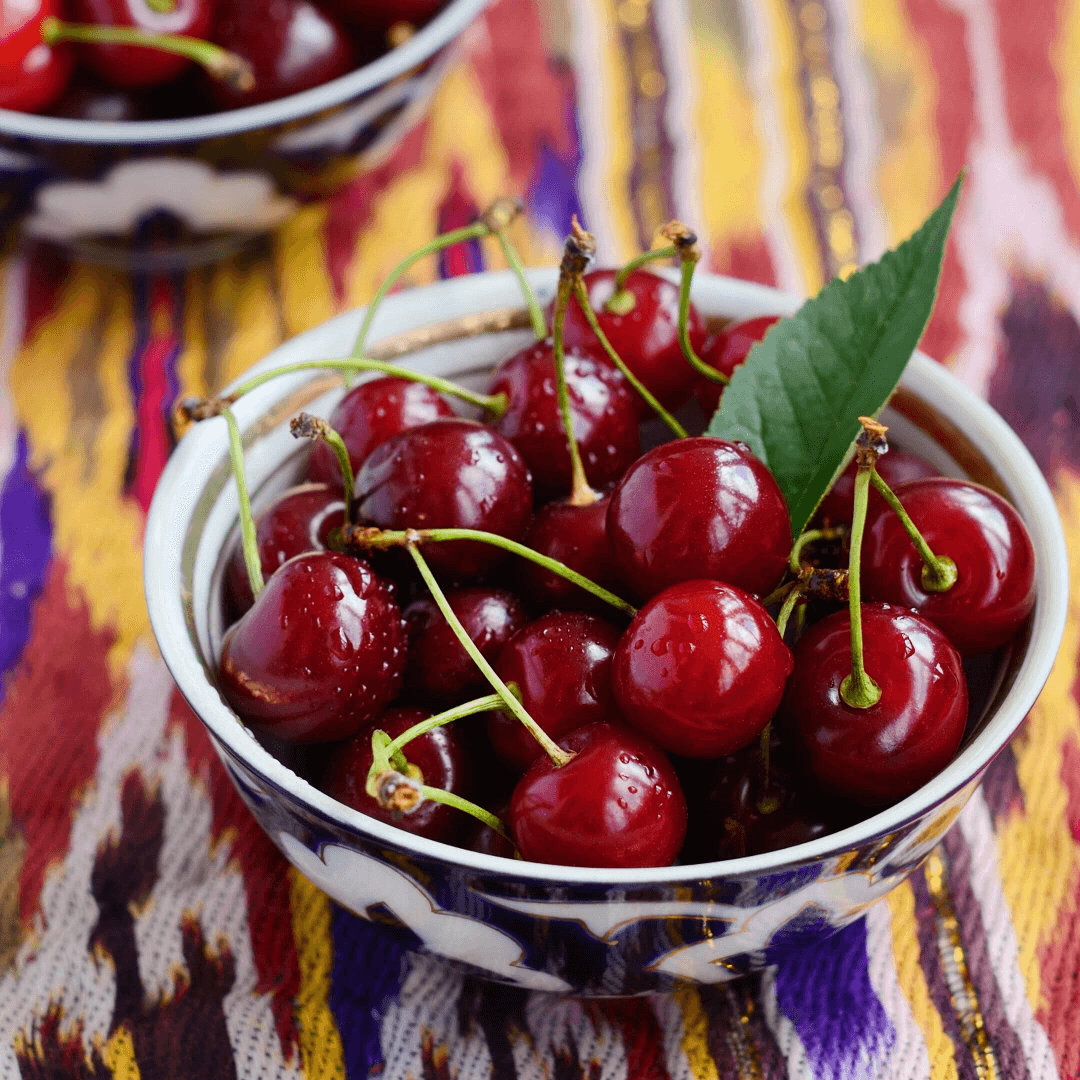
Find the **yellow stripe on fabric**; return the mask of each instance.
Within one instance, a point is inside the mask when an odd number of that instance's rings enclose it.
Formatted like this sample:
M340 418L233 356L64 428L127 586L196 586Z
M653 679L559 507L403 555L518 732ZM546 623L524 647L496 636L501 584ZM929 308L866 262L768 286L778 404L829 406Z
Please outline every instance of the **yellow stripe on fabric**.
M876 173L880 199L888 219L888 244L895 245L913 233L935 206L943 184L941 162L935 132L935 111L938 91L934 71L924 40L910 25L902 0L858 0L857 18L859 42L873 80L878 119L882 140Z
M275 268L278 278L286 334L292 336L312 328L327 320L336 313L334 289L327 267L325 228L328 212L328 203L320 202L303 208L278 230L275 236Z
M1050 49L1050 58L1055 74L1058 91L1058 109L1062 130L1062 138L1065 154L1074 183L1080 187L1080 71L1075 59L1080 52L1080 0L1060 0L1058 7L1059 34Z
M698 991L691 986L685 985L677 988L673 993L682 1014L684 1032L682 1040L682 1048L687 1058L694 1080L718 1080L718 1072L715 1062L708 1049L708 1018L701 1001Z
M906 997L914 1019L921 1029L927 1049L931 1072L929 1080L957 1080L958 1073L952 1040L945 1032L940 1015L931 998L919 958L920 947L918 937L914 893L910 884L905 882L888 895L890 915L893 958L899 987Z
M800 61L796 31L792 23L794 16L786 0L750 0L759 3L769 31L769 54L772 60L770 86L787 156L787 175L782 205L797 262L802 273L806 295L814 295L824 284L822 258L813 221L807 205L806 194L811 179L812 161L811 147L806 130L800 86Z
M108 658L115 679L122 679L134 642L149 631L141 579L142 512L136 503L123 497L124 474L134 417L127 368L133 344L132 299L129 285L110 272L78 266L63 289L55 312L44 320L17 356L10 376L17 417L29 432L33 467L44 471L44 481L51 494L55 548L69 564L68 584L85 594L94 627L112 626L118 636Z
M298 1025L301 1056L307 1080L345 1080L346 1074L342 1041L329 1003L333 950L331 931L331 900L294 868L289 867L289 878L293 933L296 946L301 979L300 989L296 1001L296 1016Z
M269 262L262 256L230 260L215 271L211 279L210 300L218 305L217 317L223 328L231 323L231 332L220 354L220 386L235 379L284 340L285 328L282 323L282 314Z
M1011 911L1019 949L1018 961L1033 1012L1043 1007L1039 950L1058 925L1063 904L1070 901L1070 884L1076 871L1079 849L1069 831L1066 814L1067 793L1061 779L1064 740L1080 733L1080 713L1073 692L1080 637L1080 479L1063 469L1057 475L1058 507L1065 530L1070 569L1069 612L1062 644L1050 677L1021 734L1014 742L1018 776L1024 797L1024 813L1010 815L997 832L1002 889Z
M107 1041L102 1050L102 1059L113 1075L113 1080L141 1080L141 1073L135 1055L133 1039L130 1031L126 1025L120 1027Z

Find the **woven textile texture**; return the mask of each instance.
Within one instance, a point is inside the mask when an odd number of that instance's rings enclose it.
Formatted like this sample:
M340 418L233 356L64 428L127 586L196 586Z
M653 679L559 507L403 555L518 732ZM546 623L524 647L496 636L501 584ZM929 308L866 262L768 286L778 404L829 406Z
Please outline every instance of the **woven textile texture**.
M1020 433L1052 482L1068 532L1074 576L1080 562L1080 0L498 0L473 30L430 115L381 168L232 261L188 274L137 279L71 264L42 250L9 250L0 274L0 1080L62 1078L389 1080L688 1080L883 1077L911 1080L1080 1078L1080 718L1077 693L1078 589L1057 666L1031 717L923 871L839 935L751 981L625 1002L588 1003L492 986L406 954L384 927L346 915L286 865L248 815L155 651L142 595L140 551L145 512L171 443L167 414L176 395L218 388L284 339L368 298L388 269L439 230L465 223L497 193L520 193L528 209L514 236L529 263L553 263L573 212L597 234L604 261L629 257L671 216L698 226L711 268L809 294L846 266L875 256L915 228L965 163L970 170L925 348L997 407ZM409 284L501 263L477 246L416 267Z

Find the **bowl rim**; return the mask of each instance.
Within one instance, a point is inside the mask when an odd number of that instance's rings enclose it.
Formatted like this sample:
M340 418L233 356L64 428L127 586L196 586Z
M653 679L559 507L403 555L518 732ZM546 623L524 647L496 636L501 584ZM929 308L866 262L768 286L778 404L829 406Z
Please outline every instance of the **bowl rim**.
M353 71L311 89L271 101L203 116L161 120L99 121L54 117L0 108L0 134L58 142L129 145L186 143L231 135L301 119L388 84L426 60L465 29L492 0L449 0L445 7L406 42Z
M994 446L1032 512L1027 521L1037 548L1044 545L1048 559L1035 570L1039 586L1027 649L1010 688L983 730L934 778L907 798L849 827L805 843L739 859L649 868L592 868L559 866L482 854L410 834L335 801L271 755L237 719L206 675L188 633L181 598L177 528L186 532L188 516L176 521L176 506L197 501L203 480L226 453L223 436L210 425L197 425L185 435L160 476L147 519L144 548L144 585L151 624L164 660L188 703L225 750L262 778L300 802L307 811L338 828L472 872L560 884L621 888L770 874L835 857L915 821L977 779L1020 726L1046 682L1062 641L1068 605L1068 559L1064 534L1054 498L1037 464L1006 420L941 365L917 349L902 382L940 409L944 403L954 421L960 409L969 427L977 426ZM519 284L510 270L469 275L393 294L385 300L368 338L372 344L395 329L386 325L412 311L414 328L456 314L470 314L520 300ZM697 303L708 294L723 300L701 305L707 313L742 318L771 313L790 314L800 306L799 298L765 286L701 272L693 279ZM286 363L314 337L355 333L365 309L357 309L334 318L278 347L239 378ZM243 428L298 384L286 376L247 395L236 405ZM553 293L557 270L529 270L530 283L538 292Z

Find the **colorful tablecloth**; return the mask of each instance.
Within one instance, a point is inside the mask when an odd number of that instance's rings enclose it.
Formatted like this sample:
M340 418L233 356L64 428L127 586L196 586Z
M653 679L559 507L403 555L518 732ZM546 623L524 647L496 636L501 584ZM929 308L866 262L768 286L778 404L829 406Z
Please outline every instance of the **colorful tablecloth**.
M1052 680L1028 721L925 869L850 928L754 980L626 1002L583 1002L492 986L407 954L381 926L347 915L284 863L238 801L199 725L174 690L150 635L140 581L144 515L171 442L167 413L178 392L203 393L220 386L282 340L367 297L390 266L438 230L463 223L498 192L521 193L529 212L516 234L529 262L553 262L572 211L596 233L608 261L650 244L657 226L675 215L699 227L712 268L810 294L833 274L902 238L928 213L963 164L970 170L925 348L991 401L1021 433L1056 488L1077 574L1080 567L1080 0L499 0L469 34L466 52L427 118L386 164L327 203L312 207L244 256L189 274L138 279L73 265L43 250L9 250L0 271L0 1078L342 1078L634 1080L802 1077L1039 1078L1080 1076L1080 723L1077 698L1078 590ZM470 247L416 270L413 283L495 264L491 252Z

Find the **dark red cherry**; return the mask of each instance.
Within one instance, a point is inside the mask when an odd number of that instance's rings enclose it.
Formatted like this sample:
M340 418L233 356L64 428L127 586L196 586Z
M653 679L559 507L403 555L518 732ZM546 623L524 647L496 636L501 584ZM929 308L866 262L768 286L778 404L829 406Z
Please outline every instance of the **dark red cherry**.
M615 270L603 269L586 274L584 280L597 321L616 352L629 368L667 409L677 408L689 398L697 375L682 354L678 330L679 288L667 280L646 270L633 271L627 278L624 288L633 298L633 306L624 315L606 308L614 292ZM564 340L567 345L596 350L596 338L575 297L571 296L564 325ZM692 346L699 355L706 338L705 326L692 303L689 310L688 331ZM642 398L634 395L639 417L651 412Z
M533 344L502 363L494 375L487 393L506 393L509 403L507 411L493 426L517 447L532 471L538 489L550 492L569 492L571 485L570 455L558 405L552 344L550 340ZM633 394L622 374L605 360L577 349L567 351L565 369L574 427L588 483L600 489L616 480L640 452L638 416Z
M533 550L562 562L595 583L618 590L606 528L606 519L609 497L605 496L587 505L577 506L563 500L548 503L538 511L523 542ZM522 560L519 568L526 596L536 607L583 610L610 615L610 606L574 584L528 560Z
M731 324L709 341L699 354L705 363L730 378L736 367L743 363L754 345L763 340L771 326L780 318L770 315L756 317ZM706 418L710 418L718 407L722 395L723 385L699 376L695 384L695 392Z
M744 591L717 581L699 580L673 585L646 602L618 643L612 668L612 688L619 708L626 721L668 751L688 757L715 757L732 752L750 743L765 728L779 705L792 664L792 655L763 606Z
M510 822L513 838L522 857L533 862L591 867L639 867L671 865L680 850L687 826L686 802L674 769L661 750L637 733L605 722L578 729L559 741L561 746L575 755L569 763L557 769L546 755L541 755L518 782L511 799Z
M988 651L1006 643L1020 627L1035 605L1034 554L1029 534L1015 509L993 491L965 481L941 477L911 481L895 489L895 493L934 554L951 558L957 566L957 582L945 592L932 592L922 588L922 561L897 516L884 506L869 519L862 550L862 590L866 598L912 608L939 627L962 654Z
M426 384L387 375L362 383L348 392L333 411L329 422L345 442L355 475L372 450L389 438L406 430L437 419L454 417L455 413L445 398ZM335 455L328 445L319 440L313 447L307 471L308 479L341 485L342 479Z
M292 558L269 579L250 610L226 633L219 670L220 687L230 704L245 722L260 732L293 742L321 742L347 738L368 722L396 697L401 687L407 657L404 622L389 585L358 558L330 552L318 552Z
M717 579L755 594L766 594L783 575L791 547L790 518L781 490L769 471L744 445L705 436L671 441L648 451L629 468L612 493L607 520L608 535L619 576L644 599L675 583L700 578Z
M334 751L323 785L325 791L335 799L367 815L417 835L443 842L454 843L467 833L473 818L458 809L426 799L413 812L406 814L383 809L366 791L367 777L373 761L372 732L379 728L394 738L429 717L430 713L414 708L393 708L385 711L374 721ZM409 742L403 751L409 763L420 770L421 782L468 798L470 794L468 761L454 725L450 724L435 729Z
M823 523L834 525L851 525L854 509L854 486L857 464L853 459L837 479L818 507L817 516ZM899 450L891 449L877 460L876 470L892 489L906 482L938 475L937 470L922 458ZM868 508L874 512L883 509L886 505L879 493L870 488Z
M611 658L620 637L615 627L594 616L579 612L552 612L523 627L505 645L494 668L504 682L516 684L523 706L539 726L556 741L575 729L597 721L607 720L611 709ZM509 713L499 711L488 714L487 727L489 738L501 760L522 771L543 751L521 723Z
M514 846L512 842L498 833L493 828L473 817L460 846L479 853L507 858L514 858ZM509 815L509 802L503 802L493 807L491 812L505 824Z
M59 0L23 0L19 3L0 3L0 108L28 112L40 112L59 98L70 80L73 68L73 55L70 46L62 43L52 46L43 43L41 25L45 18L62 16Z
M306 90L346 74L357 66L361 58L348 33L337 20L307 0L269 0L255 4L249 0L219 0L214 40L224 48L241 56L253 65L255 83L250 91L242 91L214 79L212 91L221 108L236 108L268 101Z
M427 22L445 5L446 0L327 0L323 5L344 20L354 24L370 33L384 34L395 23L408 23L415 27Z
M216 0L168 0L164 3L147 0L67 0L69 18L75 22L94 25L132 27L151 33L179 34L200 39L209 39L213 28ZM79 45L79 59L110 84L125 89L147 88L166 83L179 75L191 63L187 58L157 49L96 43Z
M942 632L917 614L884 604L868 603L861 610L865 670L881 690L881 699L870 708L854 708L846 704L840 694L841 683L851 672L850 623L846 610L834 613L812 626L795 646L795 665L782 706L785 719L799 734L808 768L826 788L866 805L886 805L907 796L934 777L953 758L962 738L968 715L968 694L960 656Z
M383 442L370 454L356 476L356 511L362 521L385 529L466 528L488 531L520 541L532 514L532 484L527 465L513 445L493 429L466 419L445 419L412 428ZM507 553L496 547L475 540L425 544L422 552L432 567L463 578L471 577L499 562Z
M489 691L485 677L457 639L435 602L427 596L413 602L404 612L409 639L409 661L406 683L409 688L433 703L446 704ZM471 639L490 663L496 661L504 645L528 620L522 605L512 593L496 588L478 586L447 590L446 599Z
M301 484L284 492L256 521L256 538L264 582L282 565L297 555L326 549L330 533L343 525L344 504L340 491L323 484ZM225 588L231 614L236 618L251 607L253 599L241 545L237 542L229 558L225 574Z

